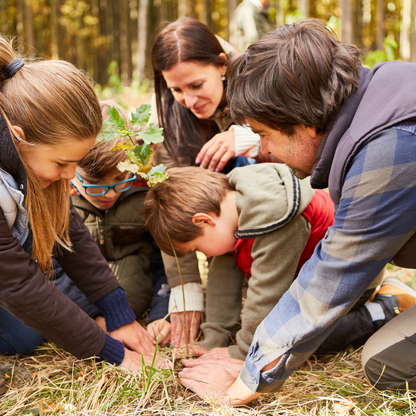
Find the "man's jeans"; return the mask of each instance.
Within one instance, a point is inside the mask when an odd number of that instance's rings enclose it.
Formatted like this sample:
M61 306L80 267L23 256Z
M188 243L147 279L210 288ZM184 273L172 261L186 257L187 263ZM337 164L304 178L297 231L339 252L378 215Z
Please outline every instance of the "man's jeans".
M30 355L43 341L43 337L32 329L24 324L18 319L4 309L0 307L0 354L12 356L17 354Z

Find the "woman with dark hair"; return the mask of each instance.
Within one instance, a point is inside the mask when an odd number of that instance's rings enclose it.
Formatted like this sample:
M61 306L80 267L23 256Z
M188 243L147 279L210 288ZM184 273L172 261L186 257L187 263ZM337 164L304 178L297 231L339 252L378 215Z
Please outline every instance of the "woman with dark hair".
M225 94L226 84L225 73L227 60L237 57L238 53L231 45L219 38L204 24L192 18L184 18L169 24L157 37L152 50L152 62L154 71L157 120L152 120L164 128L165 141L157 151L157 160L168 166L185 166L198 164L213 170L227 172L235 166L234 156L254 157L259 153L260 143L259 137L248 128L235 126L230 117Z
M151 121L163 128L165 140L158 148L155 155L156 163L163 163L166 167L200 165L201 167L226 173L236 166L235 156L256 157L260 149L260 138L248 128L233 125L225 96L226 82L225 74L227 61L238 56L238 52L229 44L216 36L206 25L192 18L186 18L171 23L161 31L157 37L152 50L152 62L154 70L156 103L151 104L158 110L153 112ZM174 258L162 253L166 272L171 290L169 309L171 313L171 341L174 346L183 346L187 339L190 343L197 335L203 309L203 297L197 260L194 252L179 259L182 277L179 276ZM183 332L184 309L186 309L187 335ZM185 283L186 308L183 301L181 282ZM231 255L229 259L231 274L234 260Z

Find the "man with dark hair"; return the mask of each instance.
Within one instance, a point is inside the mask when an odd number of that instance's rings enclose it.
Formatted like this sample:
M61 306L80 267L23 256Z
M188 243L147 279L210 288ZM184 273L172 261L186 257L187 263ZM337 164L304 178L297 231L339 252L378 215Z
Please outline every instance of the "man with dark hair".
M296 25L287 25L267 35L249 47L248 51L231 64L228 73L228 97L233 117L239 123L248 122L254 131L261 136L263 153L272 153L286 163L298 177L310 176L313 188L328 188L336 209L335 222L289 289L257 329L245 363L216 356L210 352L195 360L185 360L186 369L181 372L182 383L202 396L219 397L222 401L237 404L247 403L261 393L278 391L286 380L315 350L337 325L338 321L354 304L368 285L388 262L404 267L416 268L416 64L399 62L384 63L371 70L360 65L359 52L354 46L342 44L321 21L307 20ZM367 379L379 389L416 389L416 310L414 292L405 285L398 284L382 295L380 307L368 312L374 318L391 308L396 316L369 340L363 350L363 367Z

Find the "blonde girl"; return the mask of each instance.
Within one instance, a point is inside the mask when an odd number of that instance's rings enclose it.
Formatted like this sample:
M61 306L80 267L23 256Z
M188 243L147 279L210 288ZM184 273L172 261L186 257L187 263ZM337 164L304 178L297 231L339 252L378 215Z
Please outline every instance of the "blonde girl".
M68 181L75 176L76 163L84 157L94 143L102 125L101 110L97 99L86 77L72 65L63 61L45 61L27 64L17 57L9 43L0 36L0 354L30 353L42 340L43 336L79 358L96 356L127 368L141 369L141 352L147 361L151 360L154 347L152 340L136 321L125 294L75 210L70 206ZM53 275L51 260L52 254L76 284L99 309L106 321L106 332L58 290L47 277Z

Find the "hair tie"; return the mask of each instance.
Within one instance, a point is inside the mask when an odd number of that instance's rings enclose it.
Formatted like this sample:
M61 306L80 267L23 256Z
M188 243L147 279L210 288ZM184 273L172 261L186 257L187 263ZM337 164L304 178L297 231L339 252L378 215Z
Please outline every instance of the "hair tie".
M20 58L16 58L8 64L5 68L8 74L8 78L10 78L14 76L25 64Z

